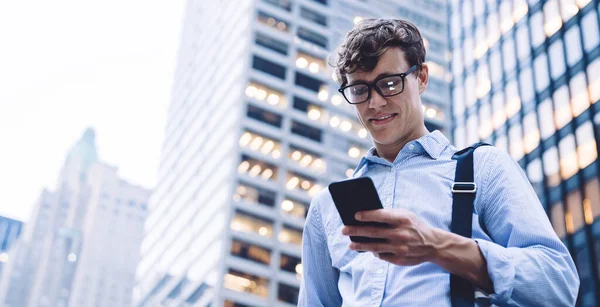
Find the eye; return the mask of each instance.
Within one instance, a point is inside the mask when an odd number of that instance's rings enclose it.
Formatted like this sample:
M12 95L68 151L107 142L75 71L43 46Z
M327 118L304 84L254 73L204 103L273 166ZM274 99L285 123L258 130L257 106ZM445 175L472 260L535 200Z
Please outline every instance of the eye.
M353 95L358 95L356 96L363 95L367 92L367 87L362 85L358 86L354 86L350 88L350 93Z

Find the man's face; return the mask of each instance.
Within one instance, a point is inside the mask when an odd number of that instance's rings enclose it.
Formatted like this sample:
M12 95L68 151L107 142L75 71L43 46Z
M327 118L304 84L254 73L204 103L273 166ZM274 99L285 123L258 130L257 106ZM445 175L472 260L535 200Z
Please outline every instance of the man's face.
M363 103L355 105L358 117L361 122L369 132L375 143L383 146L396 144L402 142L422 129L424 120L421 103L420 94L425 90L428 79L428 67L424 64L419 74L411 73L404 78L404 89L400 94L389 97L383 97L373 88L370 99ZM375 68L371 71L367 72L359 70L351 74L346 74L349 85L362 81L370 83L383 76L403 73L411 68L405 57L404 52L398 48L390 48L382 54Z

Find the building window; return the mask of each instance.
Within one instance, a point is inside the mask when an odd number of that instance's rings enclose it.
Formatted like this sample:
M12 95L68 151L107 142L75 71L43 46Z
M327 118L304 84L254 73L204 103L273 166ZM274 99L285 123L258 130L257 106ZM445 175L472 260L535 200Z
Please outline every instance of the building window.
M546 38L543 25L543 18L542 13L538 11L538 12L532 15L530 19L530 27L533 46L535 48L539 46L544 42Z
M282 116L272 112L267 111L261 108L259 108L249 104L247 108L247 117L257 120L275 127L281 128L282 122Z
M457 117L458 117L464 114L465 108L464 91L463 87L459 84L454 88L453 93L453 101L452 105L453 109L453 114Z
M472 144L478 141L478 119L476 113L475 113L468 117L468 118L466 122L467 138L467 142L468 144Z
M299 289L295 287L280 283L279 282L278 289L278 300L282 302L284 302L295 305L298 303Z
M226 307L252 307L252 306L236 302L229 300L225 300L223 306Z
M554 118L554 113L552 107L552 100L548 99L543 100L538 106L538 113L541 131L540 130L542 139L546 139L554 134L556 130Z
M326 169L326 164L319 155L307 151L299 148L292 145L288 153L288 158L299 166L303 168L307 168L315 172L319 173L323 173Z
M287 190L298 190L303 191L307 193L311 196L314 196L320 191L321 187L320 185L316 183L316 180L293 172L289 172L287 176L286 182L286 186Z
M309 205L305 203L300 201L296 201L289 198L287 198L282 201L281 206L281 211L285 214L289 215L296 218L302 219L306 217Z
M269 265L271 257L271 250L241 241L233 239L231 245L231 254L238 257L266 265Z
M565 73L566 67L564 59L563 45L561 40L557 40L550 45L549 49L550 63L551 61L550 69L552 80L556 80Z
M566 22L574 16L579 10L577 4L574 2L582 2L582 0L559 0L561 9L560 11L563 23L564 22Z
M487 32L488 44L490 47L494 45L499 39L500 37L500 33L499 22L497 14L495 10L490 9L490 12L487 18Z
M325 72L327 70L327 66L325 60L308 54L304 52L298 51L296 58L296 67L303 69L308 69L312 73L316 74L321 72Z
M557 129L559 129L563 127L572 120L573 116L570 106L568 89L566 85L563 85L553 93L553 101L555 113L555 121Z
M536 116L535 112L530 112L524 117L523 122L525 134L524 137L524 149L527 154L534 150L539 145L540 139L540 133L538 129Z
M258 101L263 101L271 105L283 108L287 107L287 101L284 94L280 91L274 89L258 83L256 82L250 82L245 91L246 96L250 98L254 99Z
M562 26L562 22L561 17L559 13L559 6L557 0L547 0L543 7L544 17L545 22L544 25L544 31L547 37L551 36L559 30Z
M276 193L272 191L245 183L239 183L236 189L236 191L233 197L234 201L243 201L251 203L256 204L264 205L270 207L274 207L275 203Z
M279 141L270 138L260 134L248 131L245 131L240 138L239 143L240 147L249 149L256 152L260 152L265 155L271 156L275 159L279 158L281 154L281 146Z
M288 54L288 45L285 43L270 37L264 34L260 33L256 33L256 37L255 42L258 45L274 51L281 54L286 55Z
M541 53L534 61L535 79L536 91L540 93L547 88L550 83L549 74L548 70L547 57L545 53Z
M586 29L583 32L583 39L585 51L589 52L595 49L598 45L600 41L600 35L598 26L597 15L594 10L590 10L589 13L584 16L582 20L582 29Z
M244 293L248 293L262 297L268 297L268 288L269 280L266 278L257 276L252 274L246 273L233 269L229 269L229 271L224 277L224 287L233 291Z
M237 212L236 213L231 222L230 227L232 230L246 233L257 234L264 237L271 238L273 234L273 230L272 229L273 225L272 221L249 214L245 213Z
M518 123L513 125L509 127L510 154L513 159L517 161L521 159L524 154L522 132L521 125L522 124Z
M576 24L566 32L565 37L565 43L567 54L567 64L571 67L582 59L582 55L580 35L578 26Z
M263 0L263 1L287 11L291 11L291 1L289 0Z
M302 273L301 259L300 258L284 254L281 254L280 263L280 269L291 273L296 274L300 277Z
M327 18L326 16L304 7L301 7L300 11L300 15L301 17L320 25L325 26L327 26Z
M528 163L527 168L527 175L535 191L538 196L543 195L544 191L543 180L543 174L541 160L537 158Z
M312 140L317 142L321 142L322 135L322 131L320 129L313 127L294 121L292 121L291 129L292 133Z
M477 69L477 85L475 89L476 94L476 98L482 99L484 96L488 94L491 88L491 83L489 77L488 69L487 64L481 63ZM469 101L469 107L476 101ZM464 84L468 88L474 84ZM472 78L466 80L471 82Z
M566 228L568 233L571 234L576 232L583 227L584 223L584 217L582 207L582 202L581 195L579 190L571 191L567 196L567 211L565 215L566 221Z
M327 49L328 43L328 39L325 37L319 34L313 32L302 27L299 27L297 33L298 37L303 40L325 49Z
M586 182L584 187L585 191L584 208L584 213L585 219L587 224L592 224L594 220L600 216L600 183L597 177L593 179L593 180Z
M511 30L514 24L512 11L511 10L511 2L503 1L500 4L499 10L501 15L501 23L500 25L502 33L504 34Z
M514 70L516 65L515 48L513 39L508 36L509 37L505 37L502 47L504 70L506 73L510 73L513 69ZM504 2L502 3L506 3L508 2Z
M589 108L590 104L590 100L588 95L586 83L585 76L584 72L580 72L575 76L571 78L569 85L572 97L571 102L572 107L573 117L576 117L582 113Z
M464 41L463 43L464 49L464 55L463 53L464 59L464 64L466 68L470 67L473 63L474 59L474 52L473 39L469 36L467 36Z
M587 69L588 82L589 80L588 90L591 102L594 103L600 100L600 57L594 60L593 62L588 65Z
M579 168L583 169L589 165L597 159L598 155L596 147L596 142L593 133L593 127L592 122L588 121L586 123L577 128L576 133L577 145L578 143L577 153L579 164Z
M318 105L312 103L307 100L298 97L294 97L294 109L304 112L308 118L319 123L323 123L327 121L327 111Z
M575 144L575 139L572 133L563 138L559 142L560 160L561 176L563 180L565 180L573 176L579 170L578 163L577 154Z
M517 44L517 49L518 57L520 61L527 61L530 56L530 49L531 49L529 41L529 35L526 23L523 23L518 26L516 34Z
M299 246L301 246L302 242L302 231L301 229L297 229L290 226L286 226L284 225L278 236L279 241L286 244L293 244Z
M462 56L463 56L461 47L457 45L453 51L452 60L452 71L455 76L460 76L462 73L464 69L463 61Z
M462 10L463 24L463 28L470 28L472 24L473 20L472 7L471 9L472 3L471 1L464 1L462 4Z
M518 113L521 108L521 100L518 91L518 87L515 79L508 81L505 89L507 102L506 103L506 114L507 118L511 118Z
M238 174L245 174L252 178L257 177L263 180L276 181L277 177L278 168L276 166L269 163L252 158L246 155L242 155L241 161L238 167Z
M286 67L282 65L272 62L257 56L253 56L253 62L252 66L253 68L273 76L281 79L285 79L286 71Z
M546 177L546 182L549 187L554 187L560 185L561 179L559 173L559 163L558 152L557 148L554 146L545 151L543 154L544 173Z
M258 14L258 22L272 28L286 33L289 32L289 23L279 18L261 11L259 11Z
M506 117L504 103L504 96L502 92L496 92L492 98L492 109L494 128L497 129L501 127L506 121Z
M506 135L498 135L496 139L494 145L496 147L505 151L508 151L508 141Z
M531 66L527 66L521 70L519 78L520 91L522 100L525 103L527 103L534 100L535 96L532 71L530 67Z
M313 78L297 72L295 75L295 84L312 91L318 93L322 88L325 84L321 81L317 79Z
M485 139L490 136L493 130L492 121L491 109L490 107L489 100L485 100L481 102L479 113L480 120L479 125L479 139Z
M551 205L551 212L550 216L551 218L551 222L555 231L557 235L560 239L564 239L566 237L565 218L566 220L565 214L562 203L558 202Z
M462 126L457 126L454 130L454 142L456 147L461 148L465 147L466 141L465 130L464 126L460 125Z

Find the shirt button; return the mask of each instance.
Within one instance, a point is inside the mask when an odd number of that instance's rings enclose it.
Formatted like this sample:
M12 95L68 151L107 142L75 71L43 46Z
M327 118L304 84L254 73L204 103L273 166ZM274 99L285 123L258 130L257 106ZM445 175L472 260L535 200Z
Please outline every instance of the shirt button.
M411 144L408 146L409 150L413 150L414 148L414 144Z
M376 273L378 274L382 274L383 273L383 269L382 268L378 268L380 269L377 269Z

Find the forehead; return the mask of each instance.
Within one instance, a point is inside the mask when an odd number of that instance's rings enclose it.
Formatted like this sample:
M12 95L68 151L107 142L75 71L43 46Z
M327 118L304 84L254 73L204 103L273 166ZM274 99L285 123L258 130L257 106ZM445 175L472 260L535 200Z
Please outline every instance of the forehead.
M375 68L371 71L366 71L358 70L350 74L345 74L349 84L355 81L372 81L382 74L395 74L404 72L410 68L403 51L399 48L388 48L380 57Z

